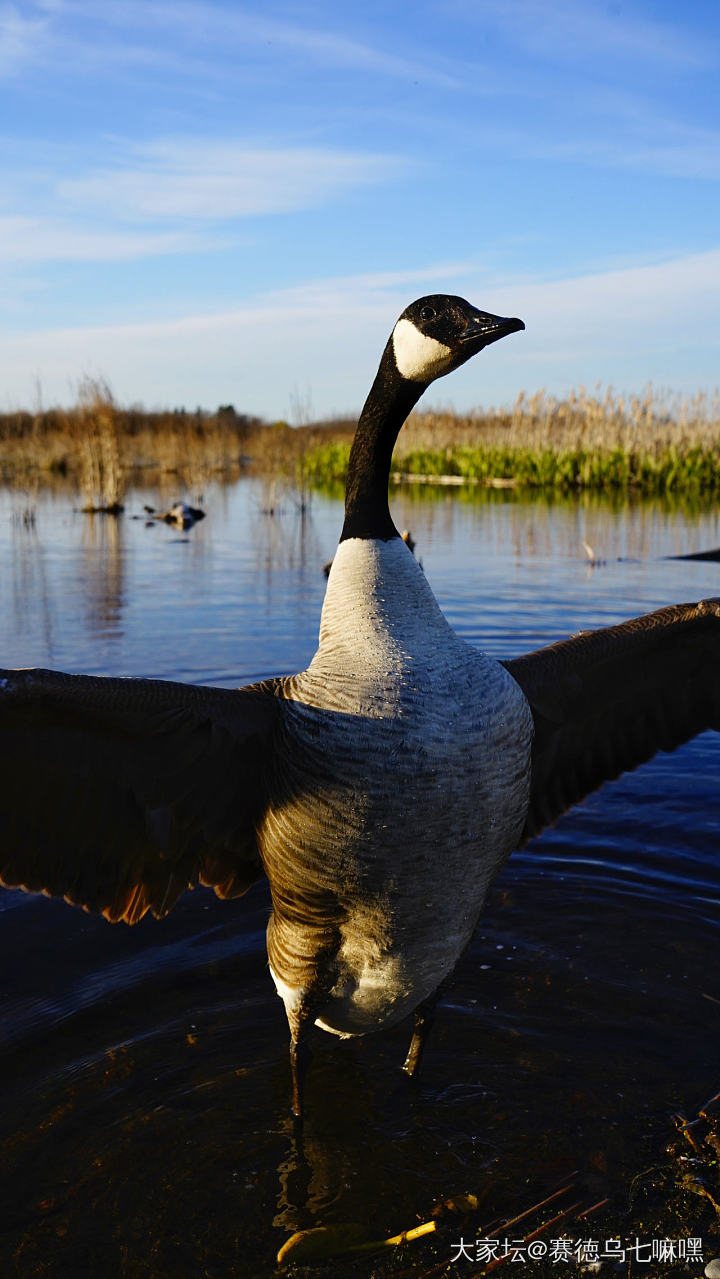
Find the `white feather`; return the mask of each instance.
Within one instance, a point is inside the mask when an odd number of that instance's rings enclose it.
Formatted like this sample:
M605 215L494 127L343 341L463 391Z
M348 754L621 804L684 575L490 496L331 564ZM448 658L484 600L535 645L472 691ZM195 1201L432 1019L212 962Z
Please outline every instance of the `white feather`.
M283 869L322 899L330 887L338 904L335 984L316 1009L319 1025L338 1034L360 1034L401 1020L451 971L469 940L491 879L516 843L527 802L531 715L523 694L502 666L459 639L444 617L421 570L400 537L388 540L348 539L340 544L330 575L321 624L319 649L307 671L284 680L288 745L282 802L272 806L259 833L261 852L283 847ZM313 921L286 920L276 911L268 937L269 954L292 1029L302 995L293 971L311 971L318 936Z
M448 346L420 332L412 322L406 319L400 319L393 330L392 339L395 362L401 376L411 381L429 382L449 371L452 364L452 351Z

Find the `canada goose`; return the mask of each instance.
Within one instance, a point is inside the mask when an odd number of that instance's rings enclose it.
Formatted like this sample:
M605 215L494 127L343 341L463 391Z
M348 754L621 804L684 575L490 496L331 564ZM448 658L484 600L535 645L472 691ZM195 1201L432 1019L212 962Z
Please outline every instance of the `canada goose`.
M155 681L84 677L34 670L0 672L0 774L4 780L0 874L3 884L55 895L116 920L137 921L149 910L162 917L186 888L200 882L224 897L240 896L264 872L273 900L267 935L270 969L290 1024L294 1113L301 1114L305 1038L313 1023L344 1037L390 1026L415 1011L415 1028L404 1069L415 1071L436 994L470 940L489 886L512 850L605 781L709 727L720 728L720 600L673 606L618 626L579 635L509 662L491 660L457 636L443 617L426 579L392 523L387 500L391 451L404 420L427 386L524 324L479 311L459 297L424 296L406 308L392 331L356 430L347 476L345 520L322 611L318 650L307 671L231 691Z

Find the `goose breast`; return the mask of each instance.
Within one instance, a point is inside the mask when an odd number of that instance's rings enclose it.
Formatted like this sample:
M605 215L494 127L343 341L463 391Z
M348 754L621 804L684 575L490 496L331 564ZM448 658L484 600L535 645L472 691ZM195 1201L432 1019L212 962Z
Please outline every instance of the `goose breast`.
M328 968L315 1018L323 1028L342 1034L361 1034L403 1019L451 971L470 938L492 879L516 844L528 803L531 712L522 692L504 668L460 639L442 616L422 573L401 540L385 543L342 544L329 584L318 653L307 671L284 682L286 744L278 751L272 798L259 839L274 899L268 942L271 969L291 1022L317 978L318 955ZM414 628L415 611L424 618L422 627ZM338 614L352 621L341 626Z

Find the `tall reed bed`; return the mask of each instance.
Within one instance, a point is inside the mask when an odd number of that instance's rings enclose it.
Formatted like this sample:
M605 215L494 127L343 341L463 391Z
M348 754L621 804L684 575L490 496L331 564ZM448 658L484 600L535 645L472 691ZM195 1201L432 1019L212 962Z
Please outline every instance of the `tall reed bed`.
M66 475L73 478L88 509L118 509L129 478L142 474L163 485L171 482L176 489L201 489L210 477L238 475L247 459L246 441L254 429L262 427L260 420L236 413L232 406L223 406L214 413L181 410L149 412L135 405L125 409L116 403L108 387L101 381L86 381L80 388L76 404L70 408L54 408L32 414L22 411L0 415L0 478L21 488L45 476Z
M691 397L661 396L648 389L643 396L622 397L611 392L588 394L583 387L562 401L541 392L529 397L521 393L512 410L477 411L463 416L450 412L413 413L398 439L393 461L394 477L428 481L455 479L489 484L568 489L631 489L651 494L691 487L706 492L720 491L720 399L701 395ZM330 438L310 452L305 464L316 482L341 479L348 465L349 442Z
M79 459L79 479L84 501L83 510L90 512L100 511L110 514L117 514L123 509L122 502L125 486L125 479L121 463L116 411L109 388L100 383L87 382L81 387L79 401L72 419L68 419L68 426L76 441Z
M562 400L544 393L520 395L512 409L477 410L461 416L451 411L413 413L399 437L393 465L396 476L429 482L450 479L501 486L659 493L687 489L711 493L720 492L720 397L681 397L647 391L642 395L624 396L581 388ZM139 407L119 408L104 383L85 383L74 408L0 415L0 477L22 487L48 473L72 475L89 506L106 508L122 501L123 489L131 475L199 494L210 478L236 478L247 464L268 477L268 508L289 497L304 510L310 486L344 480L355 422L351 417L290 428L286 423L268 424L224 406L214 413L177 411L148 412Z

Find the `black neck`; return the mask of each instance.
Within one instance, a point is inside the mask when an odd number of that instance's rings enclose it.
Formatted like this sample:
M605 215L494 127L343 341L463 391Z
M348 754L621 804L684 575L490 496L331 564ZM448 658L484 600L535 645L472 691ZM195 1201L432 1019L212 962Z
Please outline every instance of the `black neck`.
M376 377L359 419L351 450L346 484L345 519L340 541L355 537L387 540L399 535L390 516L388 502L388 487L393 449L401 428L410 412L426 388L426 383L403 378L396 369L391 339L385 348Z

